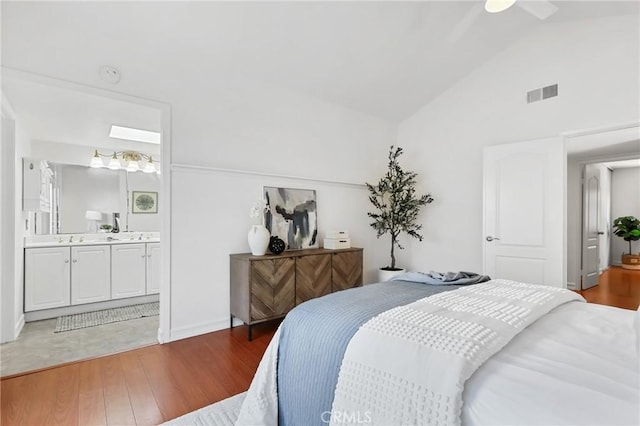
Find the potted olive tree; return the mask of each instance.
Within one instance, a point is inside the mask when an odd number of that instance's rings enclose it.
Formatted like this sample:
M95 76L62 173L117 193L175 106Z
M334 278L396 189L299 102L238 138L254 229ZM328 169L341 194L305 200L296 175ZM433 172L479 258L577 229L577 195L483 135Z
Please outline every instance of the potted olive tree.
M388 157L389 160L387 172L379 181L377 185L366 183L369 193L369 199L376 211L367 213L373 221L369 224L375 229L378 238L388 233L391 237L390 258L390 265L380 268L379 281L387 281L397 274L402 273L404 269L396 267L395 248L404 249L398 238L403 233L422 241L423 237L419 232L422 228L421 224L416 223L421 207L434 201L430 194L422 195L417 195L415 189L417 173L403 170L398 161L403 152L402 147L395 147L391 145Z
M614 230L614 234L622 238L629 243L629 254L622 254L622 267L626 269L636 269L640 270L640 253L636 255L632 254L632 241L636 241L640 240L640 220L632 216L617 217L613 222Z

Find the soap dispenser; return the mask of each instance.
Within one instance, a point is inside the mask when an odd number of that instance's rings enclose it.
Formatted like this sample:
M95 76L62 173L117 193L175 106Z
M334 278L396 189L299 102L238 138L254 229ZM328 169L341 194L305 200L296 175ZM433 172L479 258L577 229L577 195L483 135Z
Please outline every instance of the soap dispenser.
M114 233L119 233L120 231L120 217L118 212L114 212L113 215L113 222L114 220L112 231Z

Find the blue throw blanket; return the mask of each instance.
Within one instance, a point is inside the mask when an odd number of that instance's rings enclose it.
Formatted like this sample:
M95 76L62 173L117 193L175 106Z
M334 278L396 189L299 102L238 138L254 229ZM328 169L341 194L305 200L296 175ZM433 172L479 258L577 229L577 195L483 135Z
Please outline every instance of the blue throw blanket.
M434 294L459 288L455 285L427 286L419 283L399 281L375 284L330 294L321 298L311 300L298 306L289 313L281 325L277 371L279 426L322 425L328 420L342 359L348 343L360 326L372 317L397 306L404 305Z

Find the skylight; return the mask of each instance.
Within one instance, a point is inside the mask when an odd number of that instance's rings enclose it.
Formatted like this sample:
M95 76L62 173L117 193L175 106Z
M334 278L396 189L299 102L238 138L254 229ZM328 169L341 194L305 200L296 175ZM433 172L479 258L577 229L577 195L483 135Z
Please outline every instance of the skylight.
M114 138L143 142L156 144L160 144L161 140L160 133L158 132L144 130L120 126L112 125L109 137Z

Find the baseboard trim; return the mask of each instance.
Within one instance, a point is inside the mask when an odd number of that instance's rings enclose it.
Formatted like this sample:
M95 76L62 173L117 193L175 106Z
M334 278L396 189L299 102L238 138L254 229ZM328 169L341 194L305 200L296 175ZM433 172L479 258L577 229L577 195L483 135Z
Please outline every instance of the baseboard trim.
M567 289L572 290L576 290L577 288L576 283L572 282L568 282L566 283Z
M229 328L229 318L225 317L224 319L220 319L182 327L172 328L170 334L170 340L171 342L216 331Z

